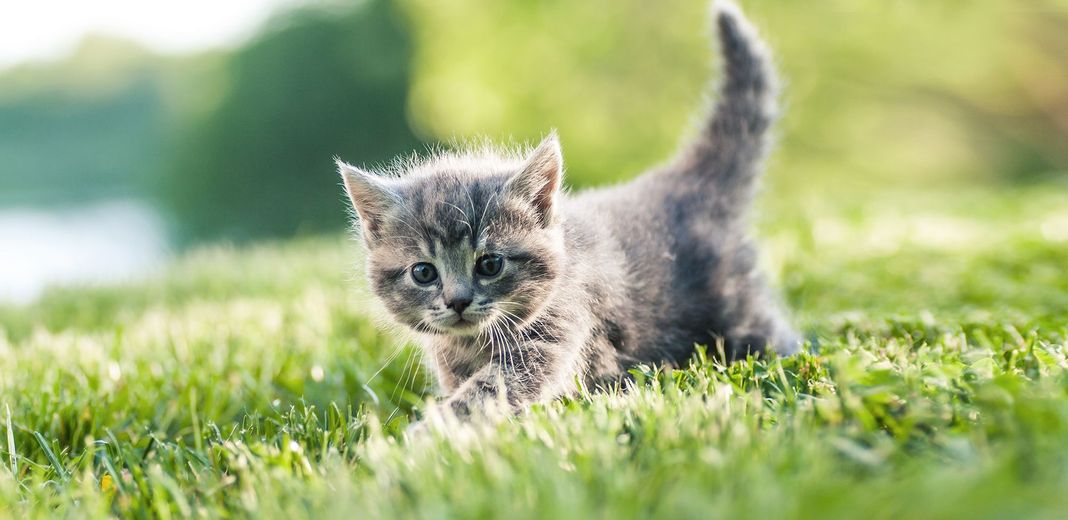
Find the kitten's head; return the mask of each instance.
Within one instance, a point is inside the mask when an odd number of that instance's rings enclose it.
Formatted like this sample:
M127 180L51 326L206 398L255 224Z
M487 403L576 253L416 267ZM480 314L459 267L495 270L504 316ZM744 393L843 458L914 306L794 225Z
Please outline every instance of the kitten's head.
M517 155L499 153L488 149L443 155L405 167L402 175L381 176L338 162L339 169L359 222L367 252L367 270L373 291L397 321L422 333L473 336L496 326L518 326L536 314L553 290L564 265L563 235L555 212L562 176L562 158L557 138L553 133L531 152Z

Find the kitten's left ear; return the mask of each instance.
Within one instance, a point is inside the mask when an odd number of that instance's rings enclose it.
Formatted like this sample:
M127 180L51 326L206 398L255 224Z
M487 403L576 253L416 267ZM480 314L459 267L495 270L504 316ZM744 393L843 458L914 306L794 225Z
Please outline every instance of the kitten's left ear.
M563 172L563 158L557 134L554 130L540 143L527 159L521 171L510 179L505 187L515 195L529 202L537 211L543 227L549 226L552 222L557 196L561 188Z

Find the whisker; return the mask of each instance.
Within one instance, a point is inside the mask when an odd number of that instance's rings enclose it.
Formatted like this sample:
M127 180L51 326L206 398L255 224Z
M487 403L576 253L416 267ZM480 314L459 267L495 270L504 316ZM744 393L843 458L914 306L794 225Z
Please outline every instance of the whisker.
M376 371L365 383L370 383L382 373L384 369L388 367L404 349L407 345L401 344L394 348L393 352L389 355L383 365L379 368Z
M516 335L518 331L518 325L516 321L518 317L506 310L500 309L502 318L509 322L513 331L512 334L515 347L518 352L525 373L530 373L530 369L526 361L524 351L518 338Z

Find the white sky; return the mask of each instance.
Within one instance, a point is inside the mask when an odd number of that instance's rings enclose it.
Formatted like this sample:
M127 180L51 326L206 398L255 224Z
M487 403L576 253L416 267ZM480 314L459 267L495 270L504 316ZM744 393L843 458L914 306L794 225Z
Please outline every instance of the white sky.
M0 0L0 69L26 61L58 58L71 51L87 33L104 33L130 38L158 51L172 53L184 52L236 43L248 36L279 6L297 3L301 0Z

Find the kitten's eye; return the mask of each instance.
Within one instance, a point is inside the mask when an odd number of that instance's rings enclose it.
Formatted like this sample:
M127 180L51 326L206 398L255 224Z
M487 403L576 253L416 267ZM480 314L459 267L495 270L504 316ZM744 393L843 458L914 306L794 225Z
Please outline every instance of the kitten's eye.
M436 268L430 263L421 262L416 264L411 267L411 275L414 281L423 285L431 283L438 279L438 274Z
M477 260L475 269L477 274L488 277L496 276L502 269L504 259L499 255L494 254L492 255L484 255Z

